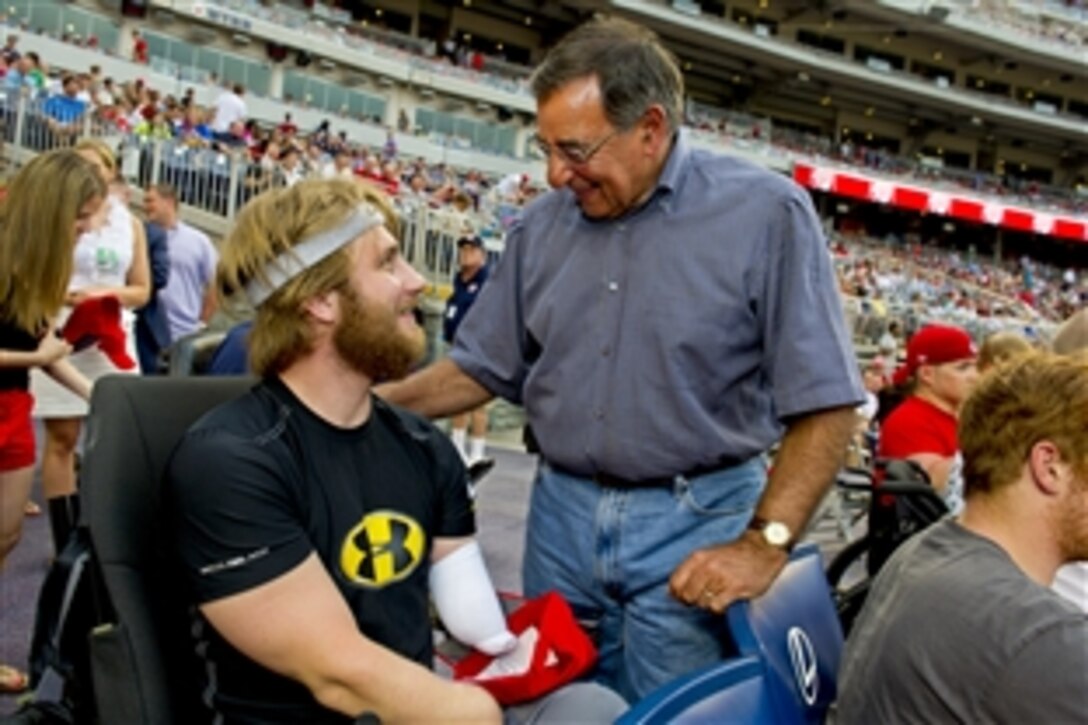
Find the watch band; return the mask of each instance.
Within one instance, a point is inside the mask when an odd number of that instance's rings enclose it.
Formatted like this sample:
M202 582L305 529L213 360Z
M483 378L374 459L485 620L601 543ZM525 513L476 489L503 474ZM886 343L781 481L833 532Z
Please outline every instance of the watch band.
M755 514L747 525L747 529L759 532L766 543L787 553L791 552L794 547L796 540L791 529L783 522L766 519Z

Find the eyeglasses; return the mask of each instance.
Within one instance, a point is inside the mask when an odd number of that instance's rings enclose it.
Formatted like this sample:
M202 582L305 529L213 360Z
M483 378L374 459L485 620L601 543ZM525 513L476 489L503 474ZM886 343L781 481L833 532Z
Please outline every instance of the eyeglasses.
M588 145L575 142L560 142L553 147L537 135L533 136L532 141L546 159L551 157L554 152L564 163L574 166L581 166L590 162L593 157L603 146L620 132L617 128L606 135L594 144Z

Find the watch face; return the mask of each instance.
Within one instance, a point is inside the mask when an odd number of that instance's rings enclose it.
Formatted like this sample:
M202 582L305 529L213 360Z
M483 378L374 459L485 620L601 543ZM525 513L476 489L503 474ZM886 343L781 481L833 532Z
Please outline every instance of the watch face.
M789 528L784 524L780 522L769 522L764 529L764 535L767 542L775 546L784 546L789 543L791 536Z

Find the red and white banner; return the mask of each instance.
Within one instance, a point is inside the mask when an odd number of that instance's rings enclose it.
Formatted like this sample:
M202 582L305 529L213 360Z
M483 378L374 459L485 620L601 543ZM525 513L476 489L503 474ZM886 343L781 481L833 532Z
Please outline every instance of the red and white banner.
M1005 204L996 200L975 198L954 192L905 184L890 180L870 177L860 173L798 162L794 164L793 176L795 181L804 187L839 195L911 210L921 213L928 213L1025 232L1084 242L1088 242L1088 219L1069 215L1054 214Z

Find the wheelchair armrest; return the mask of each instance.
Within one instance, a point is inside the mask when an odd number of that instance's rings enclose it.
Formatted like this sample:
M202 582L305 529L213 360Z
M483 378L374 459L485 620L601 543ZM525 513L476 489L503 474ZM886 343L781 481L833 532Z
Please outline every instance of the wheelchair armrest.
M872 474L868 469L853 467L845 467L836 475L835 484L838 488L850 491L865 492L870 492L873 488L873 478Z
M906 481L892 480L883 482L873 490L879 493L884 493L899 496L909 496L941 500L939 494L929 484L915 481Z

